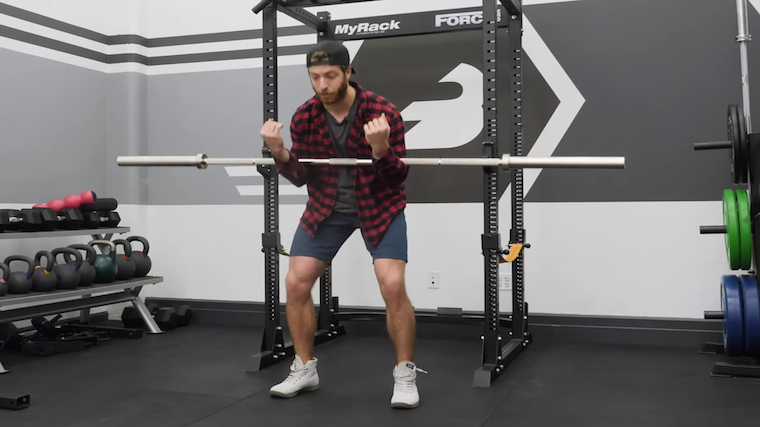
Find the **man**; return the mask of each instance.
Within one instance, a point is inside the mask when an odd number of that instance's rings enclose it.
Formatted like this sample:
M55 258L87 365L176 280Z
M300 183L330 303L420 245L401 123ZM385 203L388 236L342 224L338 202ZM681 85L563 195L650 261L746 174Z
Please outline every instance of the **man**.
M309 198L291 246L286 284L287 299L286 314L296 354L288 378L271 388L271 395L291 398L304 391L314 391L320 387L313 347L316 317L310 290L343 244L358 227L361 231L365 244L373 259L374 269L386 307L388 332L396 349L396 365L393 370L395 384L390 405L395 408L413 408L419 406L419 395L416 383L417 367L412 361L415 332L414 310L405 290L405 270L407 259L407 240L404 210L406 206L405 180L409 169L400 159L406 156L403 118L391 102L351 81L350 57L346 48L337 41L323 41L308 52L306 62L308 73L315 95L295 110L290 125L292 149L285 149L280 133L283 125L271 120L262 126L261 135L270 149L280 174L297 186L307 185ZM345 167L300 163L298 159L337 157L371 159L372 166Z

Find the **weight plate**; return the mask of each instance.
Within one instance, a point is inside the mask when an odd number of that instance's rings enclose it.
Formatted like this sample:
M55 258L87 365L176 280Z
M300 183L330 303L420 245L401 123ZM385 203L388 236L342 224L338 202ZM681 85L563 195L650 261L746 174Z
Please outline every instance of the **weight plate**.
M742 152L742 146L739 125L739 117L737 104L729 104L727 114L727 132L728 140L731 144L731 148L729 150L729 165L734 185L742 182L742 172L743 168L742 163L744 156Z
M741 289L738 278L733 275L724 275L722 278L721 304L724 315L723 326L723 341L726 355L733 357L737 357L742 355L744 351L744 321Z
M723 221L726 228L725 241L727 257L730 269L737 270L741 267L741 247L740 240L739 219L736 194L733 189L725 189L723 192Z
M739 151L741 156L739 160L740 170L739 176L740 178L740 184L746 184L748 181L750 158L749 138L746 125L746 118L741 105L736 105L738 121L737 119L738 126L740 149Z
M752 231L750 207L749 197L746 189L740 189L735 191L737 202L737 208L739 231L740 255L740 269L747 270L751 269L752 257Z
M756 277L752 275L742 275L740 278L743 304L744 324L744 355L750 357L760 357L760 294Z

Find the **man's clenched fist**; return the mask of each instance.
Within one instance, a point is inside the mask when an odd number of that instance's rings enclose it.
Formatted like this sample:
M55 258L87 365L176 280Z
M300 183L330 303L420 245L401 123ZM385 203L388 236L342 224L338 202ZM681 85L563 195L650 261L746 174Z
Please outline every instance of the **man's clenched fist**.
M364 126L365 138L373 150L373 155L376 157L382 157L387 154L389 147L390 126L386 118L384 113L379 117L367 122Z
M276 157L282 153L284 149L284 143L282 137L280 136L280 132L284 125L271 119L264 123L261 129L260 134L274 156Z

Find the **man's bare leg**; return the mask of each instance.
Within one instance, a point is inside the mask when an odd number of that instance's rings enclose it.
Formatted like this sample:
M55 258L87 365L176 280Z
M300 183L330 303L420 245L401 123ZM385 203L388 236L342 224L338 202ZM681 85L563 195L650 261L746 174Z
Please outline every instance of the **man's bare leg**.
M387 329L396 349L397 363L413 360L415 336L415 318L413 306L407 294L405 284L405 273L406 261L392 259L377 259L374 263L374 268L384 301L386 305Z
M327 266L325 262L314 258L297 256L292 256L290 260L290 265L286 280L286 290L287 296L286 311L288 326L292 339L296 355L305 363L313 358L314 348L314 335L316 331L316 321L315 308L311 294L314 283L323 273Z
M317 361L313 358L314 335L316 327L316 318L314 306L311 296L311 290L314 284L326 267L326 263L311 257L291 256L289 269L286 280L287 301L286 305L288 325L296 355L293 362L290 375L282 382L273 386L269 391L273 396L289 398L295 396L304 391L313 391L319 389L319 378L316 368Z
M396 350L396 365L393 370L394 387L390 405L394 408L416 408L419 404L419 394L416 383L417 371L421 371L413 361L415 334L415 320L414 310L406 291L404 275L406 263L402 260L388 259L375 259L375 271L386 306L387 328Z

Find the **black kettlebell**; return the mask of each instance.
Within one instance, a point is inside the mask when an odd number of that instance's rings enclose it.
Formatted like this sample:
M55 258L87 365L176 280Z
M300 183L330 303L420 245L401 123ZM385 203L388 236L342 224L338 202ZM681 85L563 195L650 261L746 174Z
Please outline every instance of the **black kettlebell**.
M74 249L66 247L53 249L52 254L55 261L54 271L58 277L57 289L68 290L74 289L78 287L81 279L79 268L81 267L83 259L80 253ZM73 263L64 262L63 264L58 264L58 255L62 254L67 253L72 255L76 258Z
M117 239L112 242L117 246L124 246L124 254L116 254L117 271L116 280L128 280L133 278L136 268L135 262L131 259L132 252L130 243L124 239Z
M135 272L133 277L144 277L148 274L152 267L152 261L148 255L149 249L149 244L146 238L139 236L131 236L126 239L130 244L132 251L132 259L135 264ZM133 241L138 241L141 243L143 248L141 252L136 253L132 245Z
M98 254L92 246L81 244L73 244L68 246L69 248L87 251L87 256L82 263L81 267L79 269L80 277L81 277L79 286L85 287L86 286L90 286L94 281L96 274L95 269L93 265ZM63 253L67 263L72 262L73 258L69 253Z
M4 263L0 263L0 268L3 272L2 278L0 278L0 297L6 296L8 292L7 281L9 278L11 272L9 266Z
M108 246L110 251L106 254L97 254L95 261L93 265L96 271L95 283L110 283L114 281L116 277L118 269L116 262L116 256L115 245L113 242L106 240L93 240L87 243L90 246Z
M37 292L49 292L55 290L57 285L58 279L54 269L55 261L52 254L46 250L41 250L36 255L34 260L35 264L34 272L32 276L32 283L33 281L32 291ZM41 263L44 256L47 260L47 264L44 268Z
M21 255L13 255L7 257L3 262L10 267L12 261L22 261L28 264L28 268L26 272L20 271L11 271L9 279L7 280L8 290L8 294L26 294L32 290L33 284L31 277L34 271L34 261L29 257Z

